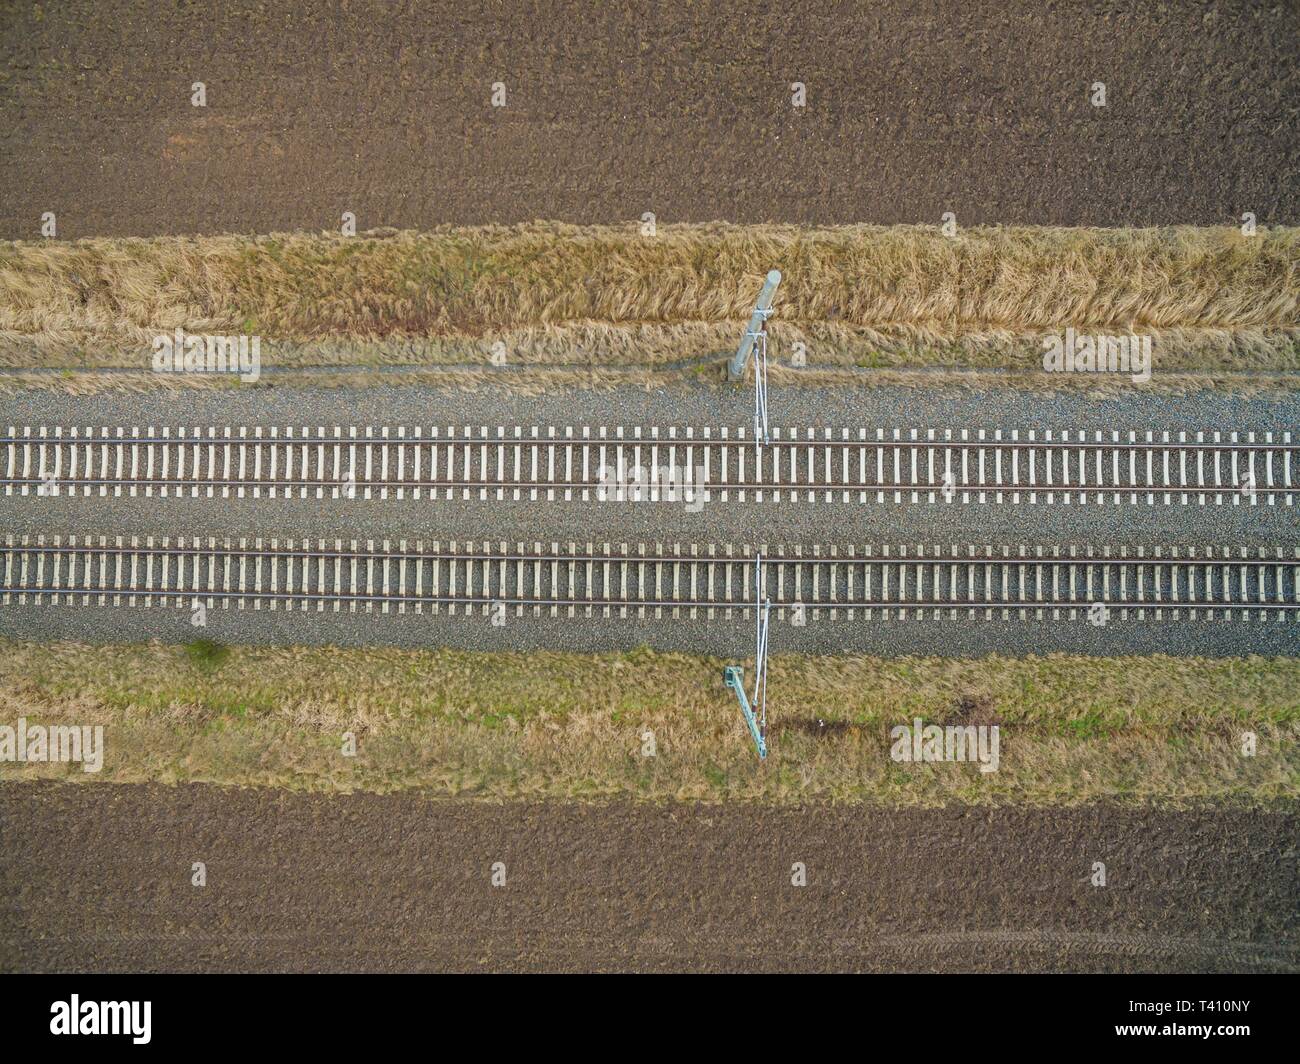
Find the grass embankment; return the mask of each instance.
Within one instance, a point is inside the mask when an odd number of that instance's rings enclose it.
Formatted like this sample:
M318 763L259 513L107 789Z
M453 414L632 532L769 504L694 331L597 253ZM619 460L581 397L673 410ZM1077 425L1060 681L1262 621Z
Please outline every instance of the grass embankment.
M1152 334L1156 373L1300 370L1300 228L1270 228L1248 238L1232 227L1113 230L1016 227L967 229L950 238L931 226L802 228L787 226L671 225L643 237L638 226L577 227L540 223L513 227L443 228L423 233L173 238L0 243L0 365L15 368L147 367L152 337L179 327L194 333L261 335L264 365L490 365L495 349L511 367L660 368L690 361L677 375L696 373L733 349L767 269L785 272L770 330L775 357L789 362L796 342L805 343L809 375L859 367L1041 370L1042 335L1073 325L1079 332Z
M550 653L487 654L451 651L49 645L0 642L0 723L105 725L103 772L88 775L75 766L0 764L0 780L57 777L78 781L198 781L343 791L418 788L434 796L679 799L844 800L906 805L963 802L1078 803L1105 799L1174 805L1213 801L1292 803L1300 792L1300 660L1042 657L974 660L776 657L771 662L772 752L767 764L757 763L716 659L645 652L596 656ZM982 774L974 764L903 764L890 761L888 728L916 717L928 723L999 724L1001 743L999 771ZM1259 736L1256 756L1241 755L1241 732ZM356 757L341 753L346 731L357 736ZM641 754L646 731L654 732L656 756Z

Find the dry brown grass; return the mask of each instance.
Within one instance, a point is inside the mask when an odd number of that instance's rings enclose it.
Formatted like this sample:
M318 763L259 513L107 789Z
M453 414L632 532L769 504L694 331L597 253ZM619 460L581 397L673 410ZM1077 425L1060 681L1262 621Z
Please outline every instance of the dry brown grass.
M572 368L536 366L508 370L460 365L415 367L383 370L362 366L339 369L308 368L263 379L256 387L281 390L360 389L371 387L422 387L469 392L487 389L531 397L566 389L604 390L631 387L649 391L707 384L727 387L725 357L696 366L650 369L631 367ZM1042 394L1068 392L1103 399L1133 392L1126 376L952 369L938 373L924 369L795 369L774 365L769 379L782 387L859 388L878 387L923 389L929 396L1010 388ZM0 396L42 391L81 396L126 392L130 393L238 390L250 387L231 378L200 374L160 374L113 371L93 373L14 371L0 374ZM1300 387L1300 372L1244 374L1227 372L1173 372L1155 375L1143 388L1154 395L1191 395L1208 391L1276 401L1289 400Z
M267 365L484 363L498 340L516 365L648 366L699 360L732 348L766 270L778 265L785 274L771 331L778 358L802 340L813 366L942 366L1033 368L1041 362L1040 334L1064 328L1152 333L1160 370L1300 369L1300 228L1274 228L1248 239L1231 227L1112 230L1015 227L965 230L951 240L932 227L664 226L654 238L641 237L636 227L579 227L541 223L510 227L451 228L377 236L293 235L0 244L0 366L144 366L151 336L179 326L193 332L248 332L263 335Z
M598 656L552 653L479 654L459 651L234 648L216 664L178 647L0 643L0 724L14 725L19 715L48 723L104 724L107 748L104 772L93 777L68 766L0 765L0 780L42 776L105 781L200 781L327 790L418 790L445 796L881 802L894 804L1131 801L1176 805L1209 801L1294 803L1300 789L1300 662L1289 659L1212 660L1147 657L1111 660L1068 657L975 660L775 657L772 662L772 756L757 763L716 659L642 651ZM916 716L938 723L999 723L1003 736L1001 768L990 775L964 764L905 765L888 760L887 729ZM1238 734L1249 729L1260 736L1257 757L1241 757ZM358 757L341 756L342 734L358 735ZM657 757L641 757L642 733L655 732Z

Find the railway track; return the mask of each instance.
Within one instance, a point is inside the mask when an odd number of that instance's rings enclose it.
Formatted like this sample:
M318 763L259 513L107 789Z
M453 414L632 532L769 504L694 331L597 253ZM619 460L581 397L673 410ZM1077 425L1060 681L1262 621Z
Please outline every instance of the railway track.
M748 613L757 598L770 601L778 616L799 624L805 614L890 619L916 615L1038 618L1087 615L1101 606L1122 618L1249 617L1294 621L1300 617L1300 548L1247 549L1222 547L1141 549L868 546L793 548L743 545L515 544L317 540L58 537L6 537L0 566L0 605L60 604L291 609L489 613L646 616Z
M0 440L0 478L6 495L93 495L318 498L478 498L670 502L737 501L884 501L1042 502L1292 506L1297 492L1297 450L1291 432L1034 431L777 429L769 443L756 445L743 428L520 428L316 428L79 428L11 428Z

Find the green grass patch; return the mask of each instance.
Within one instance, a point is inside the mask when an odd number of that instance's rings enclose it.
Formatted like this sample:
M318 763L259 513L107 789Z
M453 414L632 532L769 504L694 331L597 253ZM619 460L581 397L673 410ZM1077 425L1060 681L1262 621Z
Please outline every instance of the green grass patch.
M717 658L639 649L622 654L480 653L453 650L229 647L203 640L185 646L0 643L0 720L106 726L104 772L79 778L128 782L197 780L321 790L417 790L443 796L682 800L846 801L908 805L956 802L1067 804L1112 800L1171 805L1224 802L1271 805L1296 801L1300 788L1300 661L1287 658L1198 659L1155 656L1111 659L1068 656L969 659L775 656L770 660L770 757L758 763ZM982 774L974 764L892 762L890 728L919 718L927 724L998 726L1002 740L999 771ZM65 767L0 763L0 780L69 775ZM346 732L356 737L356 757L342 754ZM1255 755L1242 753L1246 734L1255 735Z

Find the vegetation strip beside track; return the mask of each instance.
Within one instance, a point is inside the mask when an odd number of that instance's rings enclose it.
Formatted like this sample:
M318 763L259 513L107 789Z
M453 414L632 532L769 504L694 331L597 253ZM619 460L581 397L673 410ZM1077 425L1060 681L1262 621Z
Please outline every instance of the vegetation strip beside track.
M667 225L644 237L638 227L536 224L342 236L302 234L0 243L0 365L12 369L148 368L152 337L179 327L191 333L260 335L265 366L489 366L497 343L510 367L640 368L690 378L734 346L766 270L778 265L785 273L770 330L777 359L787 363L796 340L806 344L810 371L939 367L1041 372L1042 335L1072 326L1079 332L1152 334L1156 374L1300 369L1300 228L1269 228L1247 238L1233 227L1112 230L1022 227L965 229L950 238L934 227Z
M439 797L822 801L933 805L949 802L1063 804L1110 800L1180 806L1210 801L1293 806L1300 792L1300 661L1289 659L1088 658L1062 656L960 660L780 655L771 659L771 758L757 764L716 659L643 651L605 655L321 648L227 648L213 644L91 646L0 641L0 723L105 725L103 772L84 774L79 766L0 763L2 780L56 777L79 782L198 781L330 791L415 789ZM917 719L940 724L999 725L1002 737L1000 770L982 774L974 764L904 764L890 761L888 728ZM1259 738L1255 757L1241 755L1241 733ZM343 734L357 735L357 757L342 756ZM646 731L655 733L656 756L641 756Z

